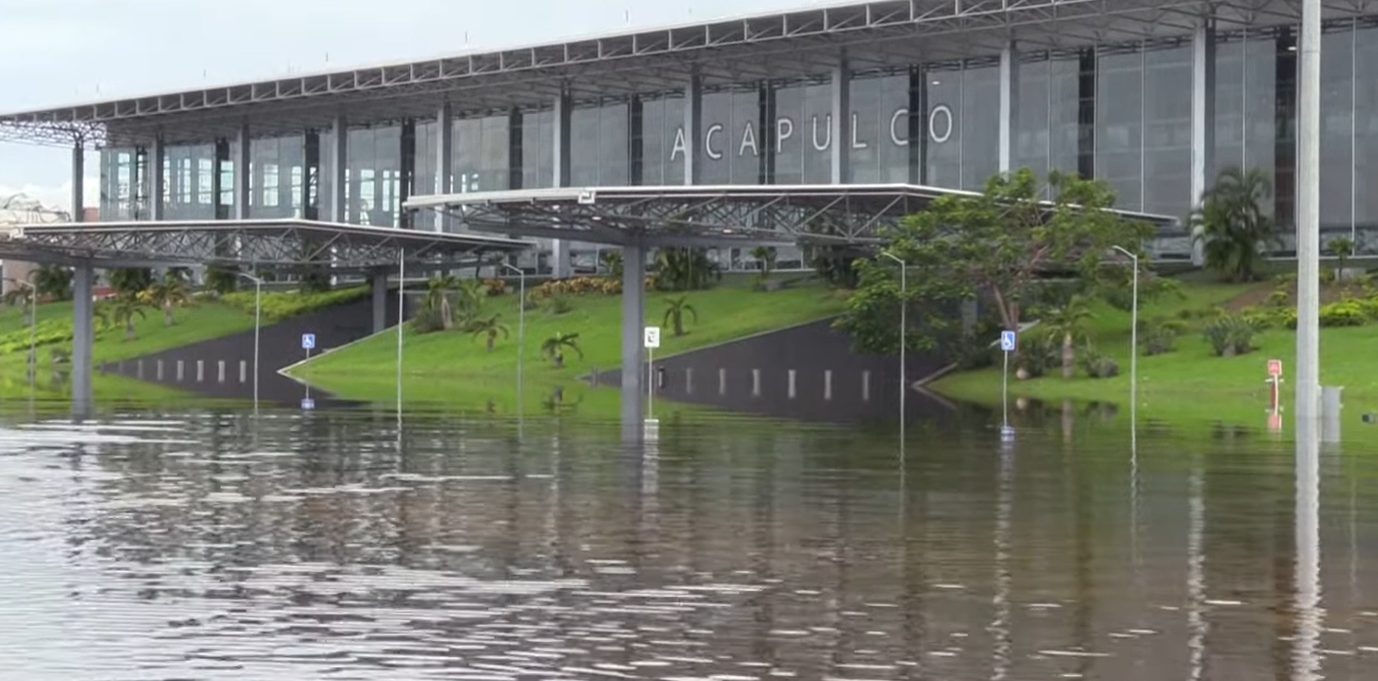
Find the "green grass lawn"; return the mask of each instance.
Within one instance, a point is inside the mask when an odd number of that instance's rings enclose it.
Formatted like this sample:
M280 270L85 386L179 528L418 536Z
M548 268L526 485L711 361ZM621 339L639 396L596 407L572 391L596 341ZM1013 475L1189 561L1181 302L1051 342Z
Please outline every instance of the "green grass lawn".
M647 324L662 325L667 298L685 295L698 313L698 320L686 319L686 335L677 337L666 327L657 356L664 357L764 332L816 320L843 311L845 297L820 285L804 284L771 292L756 292L743 280L729 280L716 288L684 294L651 293L647 297ZM526 381L533 395L566 384L596 368L604 370L620 367L621 296L585 295L571 298L573 310L558 316L541 309L526 311L526 340L523 355ZM499 339L493 352L486 351L483 339L456 331L420 335L405 331L404 395L427 395L438 401L473 399L473 391L461 386L512 385L517 361L518 303L515 294L487 299L484 315L500 314L511 335ZM328 353L294 369L292 374L346 398L384 401L395 396L396 341L395 330ZM566 351L565 366L557 369L539 353L542 341L558 333L577 333L584 356Z

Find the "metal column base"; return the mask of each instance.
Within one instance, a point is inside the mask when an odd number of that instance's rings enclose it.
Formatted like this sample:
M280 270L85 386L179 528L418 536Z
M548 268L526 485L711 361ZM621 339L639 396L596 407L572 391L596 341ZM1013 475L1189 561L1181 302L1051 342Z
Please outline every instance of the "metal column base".
M621 418L624 441L631 440L639 441L643 435L643 424L645 419L643 374L643 330L645 323L645 247L639 245L623 246L623 297L621 338L622 348L621 383Z

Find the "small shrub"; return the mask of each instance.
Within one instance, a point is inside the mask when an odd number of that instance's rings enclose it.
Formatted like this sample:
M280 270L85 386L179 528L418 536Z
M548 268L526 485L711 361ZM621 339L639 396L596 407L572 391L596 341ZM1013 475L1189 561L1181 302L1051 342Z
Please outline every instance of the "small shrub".
M1345 327L1362 326L1368 321L1368 317L1363 306L1353 300L1345 300L1322 306L1319 312L1319 322L1321 327Z
M1146 355L1155 356L1172 352L1175 348L1175 343L1179 330L1178 324L1164 322L1158 322L1147 327L1141 335L1140 342Z
M1203 336L1211 346L1216 356L1229 357L1245 354L1254 350L1252 340L1258 328L1255 321L1242 316L1224 315L1207 323L1203 328Z
M555 294L546 299L546 311L553 316L563 315L573 310L573 305L569 298L563 295Z
M1284 307L1290 304L1292 297L1290 291L1278 289L1272 292L1269 296L1266 304L1271 307Z
M1031 379L1043 376L1051 369L1061 367L1061 342L1047 334L1029 334L1022 342L1018 355L1019 366Z
M525 298L522 302L522 308L526 311L532 311L538 309L541 303L541 294L537 291L532 291L527 293Z
M1088 344L1079 351L1079 363L1082 369L1089 378L1098 379L1112 378L1119 375L1119 366L1115 360L1107 356L1101 354Z
M421 308L414 316L410 323L414 332L418 334L426 334L441 331L445 328L438 309L430 308Z
M506 280L493 278L495 279L490 279L484 280L483 287L488 296L498 296L505 295L508 291L508 286Z

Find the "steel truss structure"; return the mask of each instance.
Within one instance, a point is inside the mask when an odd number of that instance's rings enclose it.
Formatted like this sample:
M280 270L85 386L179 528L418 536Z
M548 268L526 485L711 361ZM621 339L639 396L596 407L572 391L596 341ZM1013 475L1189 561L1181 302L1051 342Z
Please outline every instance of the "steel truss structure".
M232 220L226 221L80 223L33 225L16 228L8 239L0 239L0 258L32 262L103 267L142 267L213 264L285 273L325 268L334 274L395 272L402 257L409 272L433 271L472 264L494 254L507 254L535 246L527 241L478 235L462 235L346 225L303 220Z
M612 245L675 246L736 246L788 243L868 244L877 241L876 231L926 208L934 200L945 195L975 195L970 192L911 185L833 185L769 186L733 185L729 186L689 186L540 189L414 197L404 204L404 209L445 211L470 230L531 237L542 237ZM1149 221L1163 233L1179 224L1173 217L1118 211L1127 218Z
M269 136L325 127L344 109L354 125L433 116L438 102L451 101L457 115L542 106L563 92L575 98L641 95L682 89L692 74L708 87L752 80L806 78L836 64L838 52L846 51L853 70L883 69L995 54L1010 40L1017 40L1026 56L1103 44L1183 37L1209 15L1218 30L1296 24L1300 17L1299 0L877 0L695 24L643 30L599 37L220 86L0 115L0 139L69 145L75 143L143 144L161 135L168 143L206 141L231 134L250 115L257 135ZM1324 0L1326 18L1349 18L1374 12L1376 0Z

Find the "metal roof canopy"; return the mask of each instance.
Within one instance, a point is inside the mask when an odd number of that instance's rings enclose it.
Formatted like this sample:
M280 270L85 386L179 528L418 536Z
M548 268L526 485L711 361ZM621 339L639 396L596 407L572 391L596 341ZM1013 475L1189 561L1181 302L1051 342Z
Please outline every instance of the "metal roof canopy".
M951 195L975 196L974 192L901 184L873 185L749 185L567 188L501 191L412 197L402 207L409 210L436 210L450 214L472 230L615 245L641 244L651 246L733 246L790 243L876 243L875 230L926 208L936 198ZM1161 229L1178 225L1175 217L1115 210L1126 218L1148 221Z
M200 264L213 264L289 273L325 266L332 274L397 270L400 258L404 258L408 271L438 270L472 264L488 254L521 251L535 245L528 241L478 235L463 235L292 219L77 223L30 225L14 229L9 239L0 238L0 257L32 262L72 265L88 263L98 267L146 267Z
M438 103L451 98L457 115L546 106L564 89L578 101L681 90L693 72L699 74L707 88L770 79L785 80L814 77L828 72L844 49L855 72L996 55L1007 40L1017 39L1024 53L1061 52L1089 46L1188 37L1201 18L1211 13L1219 31L1295 24L1301 19L1297 0L874 0L614 34L604 36L209 87L0 115L0 139L69 145L74 141L120 144L146 143L161 134L168 143L203 142L231 134L250 116L254 136L272 136L325 127L342 111L355 126L388 122L407 117L433 117ZM1326 18L1350 18L1374 11L1374 0L1324 0Z

